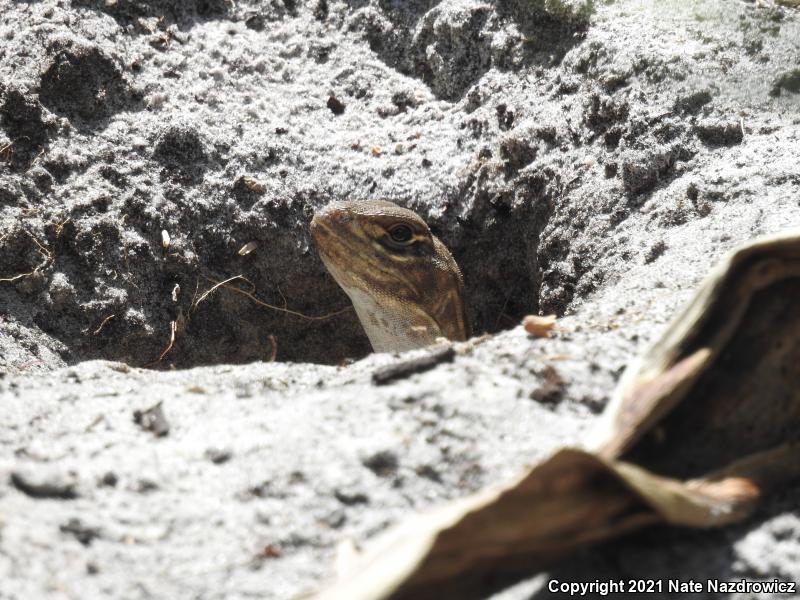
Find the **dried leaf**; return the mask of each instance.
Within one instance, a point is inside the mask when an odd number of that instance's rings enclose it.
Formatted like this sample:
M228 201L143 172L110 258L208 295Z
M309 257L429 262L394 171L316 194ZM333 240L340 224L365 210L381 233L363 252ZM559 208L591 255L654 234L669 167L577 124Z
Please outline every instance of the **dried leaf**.
M800 231L758 240L729 255L702 285L691 302L653 347L629 367L610 405L594 451L564 448L514 481L487 490L419 516L389 532L345 578L317 596L318 600L430 599L443 597L472 598L488 579L507 583L532 573L586 545L657 523L694 527L715 527L737 522L749 515L761 495L800 476L800 281Z

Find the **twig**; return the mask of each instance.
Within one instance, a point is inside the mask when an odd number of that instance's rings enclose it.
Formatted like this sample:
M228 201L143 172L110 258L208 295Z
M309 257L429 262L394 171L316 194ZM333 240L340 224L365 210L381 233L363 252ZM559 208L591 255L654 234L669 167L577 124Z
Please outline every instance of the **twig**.
M23 230L34 242L37 246L39 250L48 260L52 258L52 254L50 250L41 244L31 232L27 230Z
M277 357L277 339L275 335L271 334L267 337L271 345L271 350L269 358L267 362L274 362Z
M233 280L240 279L246 282L255 290L255 285L242 275L238 275L217 283L211 288L202 294L200 298L194 304L195 307L219 287L223 287L247 297L257 304L266 308L280 312L293 315L306 320L313 321L317 321L326 320L339 315L351 309L351 307L346 307L334 312L319 316L310 316L290 309L284 308L267 303L258 298L250 292L237 287L228 285ZM210 281L214 281L213 279L203 276Z
M432 369L441 363L453 361L456 353L454 347L450 344L438 348L434 347L428 353L416 358L409 359L382 367L373 372L372 377L372 381L374 385L384 385L396 380L406 378L414 374L421 373Z
M73 219L71 217L67 217L65 220L57 224L55 231L56 237L60 237L62 232L63 232L64 227Z
M11 141L4 145L0 150L0 158L7 162L10 162L12 157L14 153L13 146L15 141Z
M44 154L46 149L42 148L40 152L37 155L30 163L27 168L30 168L36 165L36 164L39 160Z
M95 418L90 424L85 427L84 432L86 433L90 432L93 428L105 420L105 416L102 414L98 414Z
M0 282L13 282L26 277L30 276L43 269L52 261L53 256L51 251L44 246L27 230L23 230L35 243L39 252L44 256L45 260L31 271L13 276L9 278L0 278Z
M0 149L0 157L7 162L10 162L15 152L14 145L18 142L24 139L30 140L29 136L21 136L11 140Z
M34 274L38 271L40 267L37 268L30 272L18 274L9 278L0 278L0 282L13 282L26 277L30 276Z
M230 282L240 278L244 280L245 279L242 275L238 275L217 283L201 295L199 299L193 304L195 308L209 296L213 292L220 287L225 285ZM212 282L213 280L208 279Z
M111 314L104 319L98 327L92 334L93 335L98 335L105 325L112 319L116 316L115 314Z
M501 319L504 315L504 312L508 304L508 303L516 288L513 288L511 293L507 295L501 308L499 312L496 320L494 324L495 331L498 327Z
M158 359L147 364L144 366L148 367L152 366L162 361L167 354L173 349L175 341L177 327L177 323L174 320L170 322L170 340L168 345L165 349L161 354Z
M190 304L193 308L196 304L196 300L199 289L199 278L196 278L196 286L191 303Z

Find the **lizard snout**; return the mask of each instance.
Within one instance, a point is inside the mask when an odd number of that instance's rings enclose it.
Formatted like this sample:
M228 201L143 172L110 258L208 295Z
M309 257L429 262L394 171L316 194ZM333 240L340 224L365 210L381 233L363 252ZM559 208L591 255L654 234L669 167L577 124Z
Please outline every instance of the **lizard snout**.
M316 212L312 219L310 227L312 235L316 237L322 234L331 232L329 230L339 231L348 223L353 219L344 209L337 207L336 203L334 203Z

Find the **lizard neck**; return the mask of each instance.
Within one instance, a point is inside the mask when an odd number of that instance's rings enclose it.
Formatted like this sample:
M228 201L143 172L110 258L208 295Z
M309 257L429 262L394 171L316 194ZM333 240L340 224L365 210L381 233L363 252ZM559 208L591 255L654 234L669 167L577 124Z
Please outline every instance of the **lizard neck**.
M350 289L347 293L353 304L354 308L375 352L403 352L432 344L439 338L444 337L440 327L427 314L407 309L396 302L384 300L380 297L358 289Z

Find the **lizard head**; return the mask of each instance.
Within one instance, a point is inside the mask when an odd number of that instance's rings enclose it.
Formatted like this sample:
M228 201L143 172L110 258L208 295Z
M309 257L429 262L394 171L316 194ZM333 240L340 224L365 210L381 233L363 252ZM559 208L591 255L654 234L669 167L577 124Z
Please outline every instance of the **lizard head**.
M311 224L311 232L323 263L334 278L351 299L361 322L376 351L399 351L428 345L440 337L457 340L465 340L467 333L462 297L463 287L461 273L453 257L441 241L432 234L428 226L416 213L386 201L344 201L332 203L316 213Z

